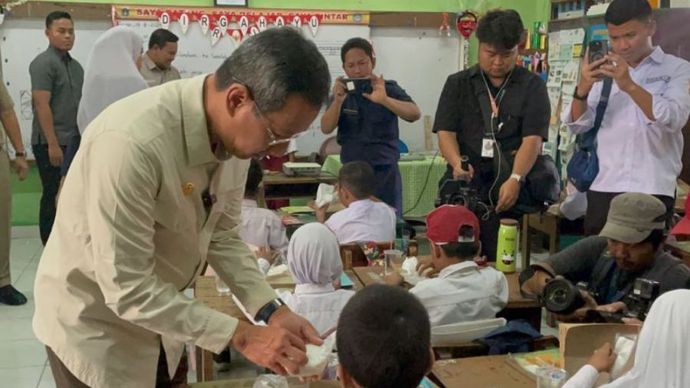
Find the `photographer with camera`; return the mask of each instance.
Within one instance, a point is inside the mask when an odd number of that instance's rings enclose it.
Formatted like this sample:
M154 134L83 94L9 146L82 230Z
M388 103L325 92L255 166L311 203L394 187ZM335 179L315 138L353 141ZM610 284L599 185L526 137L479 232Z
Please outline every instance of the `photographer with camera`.
M473 209L481 221L483 252L491 262L496 260L497 235L500 218L518 218L523 211L507 213L515 208L527 175L531 171L541 152L542 142L547 139L550 114L550 105L545 84L538 76L524 68L516 65L518 54L518 46L523 36L524 27L519 14L513 10L492 10L479 20L476 34L479 41L478 64L448 77L438 103L433 130L438 136L440 151L448 163L447 171L438 184L441 201L447 203L454 193L469 189L469 202L478 202L479 206ZM466 188L458 188L457 179L467 182ZM468 165L463 167L463 158L467 158Z
M321 119L321 129L324 134L330 134L338 127L337 140L342 147L340 157L343 164L354 161L364 161L374 168L377 183L374 196L396 209L398 215L402 217L402 184L398 166L399 152L399 136L398 117L409 122L417 121L421 116L421 112L410 96L393 80L384 80L383 76L376 76L372 73L376 63L373 47L368 41L362 38L351 38L341 47L341 58L344 70L348 78L338 77L334 83L331 102Z
M647 303L652 304L655 291L646 291L657 282L659 295L671 290L688 288L690 284L690 269L681 261L662 249L665 240L664 227L666 208L660 200L651 195L638 193L625 193L614 198L609 211L607 221L599 236L591 236L579 241L541 263L532 265L520 274L521 291L525 294L542 297L547 301L554 301L565 304L571 300L582 298L584 305L572 312L564 305L558 318L562 321L582 321L586 319L588 310L596 310L608 313L620 312L634 307L628 304L639 298L631 296L633 289L649 295ZM558 277L563 277L572 284L584 282L588 291L580 291L580 295L568 297L567 286L557 291L555 296L547 296L545 290Z
M673 214L676 181L682 167L683 136L681 131L688 120L690 109L690 95L687 90L690 79L690 63L653 46L652 39L656 29L651 7L646 0L614 0L609 5L604 18L607 26L612 52L607 52L605 41L593 41L582 62L579 81L571 104L562 111L562 120L574 134L582 134L596 129L595 123L598 107L608 88L610 95L596 135L596 156L598 160L598 172L587 192L588 205L585 217L585 235L597 235L604 225L611 200L618 194L626 192L640 192L654 195L666 205L667 225Z

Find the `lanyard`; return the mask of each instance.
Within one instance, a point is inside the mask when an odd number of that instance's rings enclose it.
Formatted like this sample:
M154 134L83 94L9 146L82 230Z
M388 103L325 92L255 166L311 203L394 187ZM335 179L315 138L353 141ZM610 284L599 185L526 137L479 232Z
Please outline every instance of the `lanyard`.
M511 70L507 77L498 91L495 97L492 93L487 80L483 71L481 71L482 79L485 85L490 101L491 108L492 112L492 120L498 118L501 103L506 93L506 88L512 76L513 71ZM502 125L499 125L499 132L500 130Z

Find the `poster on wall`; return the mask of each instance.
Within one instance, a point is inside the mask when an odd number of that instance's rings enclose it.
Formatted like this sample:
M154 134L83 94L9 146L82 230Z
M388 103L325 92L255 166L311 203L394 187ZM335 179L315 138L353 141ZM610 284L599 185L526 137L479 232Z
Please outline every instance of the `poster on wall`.
M214 1L216 6L241 6L245 7L249 4L247 4L247 0L216 0Z

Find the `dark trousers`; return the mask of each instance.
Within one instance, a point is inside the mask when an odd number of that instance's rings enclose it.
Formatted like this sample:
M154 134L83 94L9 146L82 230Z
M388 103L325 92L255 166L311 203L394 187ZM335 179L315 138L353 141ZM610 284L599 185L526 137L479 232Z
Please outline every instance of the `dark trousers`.
M49 159L48 144L31 145L39 172L43 190L40 203L39 218L39 226L41 239L44 246L46 244L51 232L55 217L56 209L56 198L59 188L61 176L61 166L52 166ZM62 147L63 153L66 151L66 147Z
M187 358L186 351L183 355L175 374L172 379L169 376L165 353L161 345L158 363L156 382L155 388L180 388L187 387ZM48 359L57 388L90 388L72 374L52 350L46 346Z
M396 209L396 213L400 218L402 215L402 184L398 164L393 164L391 165L378 165L372 166L375 174L376 181L378 185L375 192L376 197L390 206Z
M587 209L584 222L584 232L586 236L597 235L601 232L606 222L611 202L614 197L622 193L615 193L587 191ZM675 200L673 197L657 195L654 196L663 202L667 209L666 228L670 227L674 212Z

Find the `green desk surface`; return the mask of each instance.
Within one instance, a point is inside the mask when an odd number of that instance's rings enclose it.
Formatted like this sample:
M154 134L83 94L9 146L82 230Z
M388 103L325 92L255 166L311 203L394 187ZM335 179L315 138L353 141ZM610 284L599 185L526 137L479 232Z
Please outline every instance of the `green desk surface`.
M445 172L446 166L445 160L439 155L433 156L426 156L424 160L404 161L399 161L398 163L401 175L403 196L403 217L425 217L434 207L434 202L437 196L438 190L438 183ZM322 167L322 172L327 172L336 176L342 166L339 155L331 155L326 158Z

